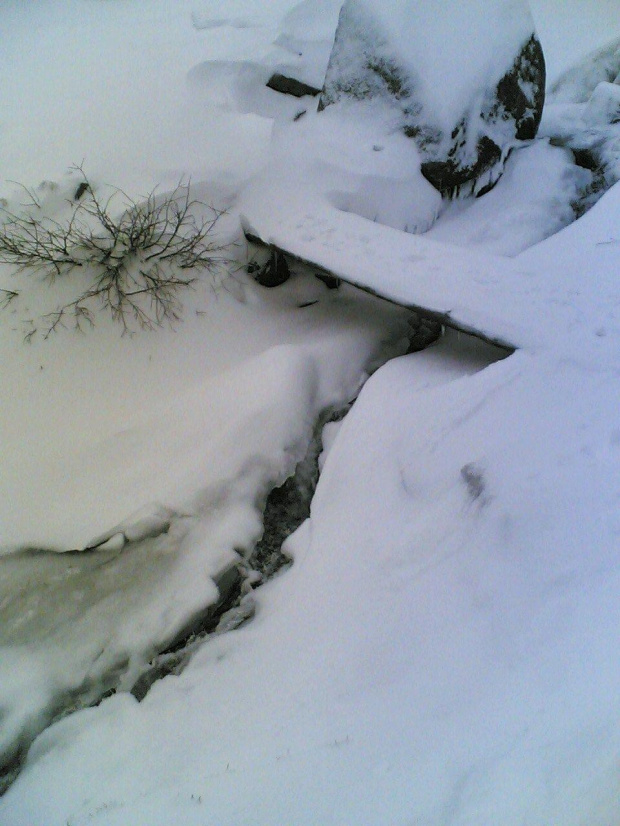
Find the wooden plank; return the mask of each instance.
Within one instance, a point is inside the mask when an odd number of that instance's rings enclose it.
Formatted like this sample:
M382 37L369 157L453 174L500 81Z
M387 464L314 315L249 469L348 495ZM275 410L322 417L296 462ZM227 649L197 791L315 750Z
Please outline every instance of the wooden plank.
M289 258L395 304L409 308L425 317L510 351L522 348L533 350L547 343L548 308L559 286L537 270L532 271L519 260L491 254L479 249L440 242L421 234L413 234L374 222L353 213L340 210L303 180L291 187L294 171L289 169L285 174L269 169L243 191L238 206L244 233L255 242L280 251Z
M293 261L308 267L326 277L347 283L369 294L410 310L414 311L424 318L437 322L448 328L473 336L485 342L503 349L508 353L516 351L517 347L502 336L493 335L485 332L452 317L450 311L441 311L407 300L400 300L365 283L332 271L317 262L280 247L263 239L250 231L245 231L246 240L255 245L275 250Z

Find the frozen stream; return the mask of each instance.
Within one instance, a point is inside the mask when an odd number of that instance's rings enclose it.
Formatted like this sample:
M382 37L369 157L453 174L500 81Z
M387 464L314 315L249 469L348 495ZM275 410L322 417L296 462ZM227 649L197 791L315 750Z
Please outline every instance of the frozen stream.
M152 535L122 545L115 537L103 546L84 552L59 553L29 550L0 557L0 640L3 714L0 729L5 759L5 785L10 783L31 740L52 720L98 701L109 691L131 691L142 676L141 696L155 677L145 677L155 656L197 630L216 625L218 609L260 582L259 568L275 568L271 559L250 557L255 540L243 546L231 540L230 525L243 511L246 521L255 521L254 535L260 535L261 473L253 469L231 485L212 492L199 517L152 511L133 523ZM421 373L428 386L482 369L504 353L475 340L452 333L416 357L427 362ZM300 522L316 481L314 468L321 441L311 445L309 458L302 466L302 494L272 500L264 530L278 541ZM327 424L326 445L331 444L340 422ZM213 548L220 547L220 568L213 563ZM245 501L249 488L256 492L257 503ZM183 655L176 653L173 664L177 671ZM196 576L208 563L210 576ZM240 613L252 614L247 605ZM199 646L192 641L191 653Z

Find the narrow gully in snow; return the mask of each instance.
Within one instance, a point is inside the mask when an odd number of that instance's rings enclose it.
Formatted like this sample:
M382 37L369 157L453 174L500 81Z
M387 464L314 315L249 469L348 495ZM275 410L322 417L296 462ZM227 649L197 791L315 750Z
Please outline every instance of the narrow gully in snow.
M250 553L239 550L239 562L225 569L215 581L220 596L217 602L209 605L182 628L173 641L153 657L129 690L138 701L143 700L154 683L168 675L181 673L195 651L211 636L231 631L251 619L254 613L253 591L258 587L292 564L292 560L283 549L284 542L310 514L311 501L319 479L319 457L322 450L322 433L325 423L341 420L354 403L350 402L341 409L325 411L316 424L306 456L298 463L293 474L280 485L271 489L261 508L263 515L263 533ZM75 711L95 706L118 691L129 663L116 663L112 671L99 679L96 685L87 680L75 690L60 692L41 713L38 719L28 720L15 739L15 744L4 764L0 763L0 796L4 794L19 775L32 742L46 728ZM114 560L116 552L94 547L90 551L59 554L49 551L26 551L3 559L5 564L24 563L38 567L46 564L50 580L61 579L67 570L82 568L86 577ZM129 542L124 549L125 553L141 542ZM0 724L5 715L0 706ZM81 578L73 586L80 588Z
M244 559L242 552L239 564L225 572L217 583L221 596L217 604L209 608L170 646L155 657L131 689L132 695L141 702L156 681L170 674L179 674L188 663L192 655L204 642L206 638L233 630L251 619L254 614L253 591L292 564L292 560L283 549L284 541L309 517L312 498L319 478L319 457L322 450L322 430L326 423L341 420L352 406L352 401L343 408L323 414L314 428L314 433L306 455L297 465L294 473L279 486L272 489L266 498L263 508L263 533L248 557Z
M138 701L143 700L155 682L167 676L181 673L196 650L212 636L223 634L240 626L251 619L254 613L254 590L293 563L283 547L286 540L310 515L311 502L319 479L319 457L323 449L322 434L326 423L342 420L353 404L353 400L341 408L327 410L318 419L305 458L298 463L293 474L281 484L271 490L259 507L263 514L263 533L253 549L239 550L238 562L225 568L215 581L220 596L181 627L172 642L165 643L128 686L129 660L112 663L110 668L96 678L88 677L73 690L61 691L27 719L15 737L15 747L4 752L9 755L0 769L0 795L6 791L19 774L31 743L48 726L77 710L96 705L118 691L130 691ZM95 569L106 578L105 587L112 592L118 587L117 551L101 549L88 552L65 554L32 551L21 554L23 560L40 574L40 564L46 564L53 598L54 581L63 583L63 599L70 601L75 595L77 604L71 607L72 613L89 612L88 602L81 606L83 591L88 589ZM425 350L441 334L441 327L434 321L412 314L409 353ZM158 537L126 544L122 555L134 558L129 574L142 571L152 558L152 544ZM37 616L39 592L27 595L34 599L31 612L27 603L22 610ZM504 356L504 352L498 350L488 354L488 362ZM28 570L23 575L32 593ZM12 564L6 556L3 563Z

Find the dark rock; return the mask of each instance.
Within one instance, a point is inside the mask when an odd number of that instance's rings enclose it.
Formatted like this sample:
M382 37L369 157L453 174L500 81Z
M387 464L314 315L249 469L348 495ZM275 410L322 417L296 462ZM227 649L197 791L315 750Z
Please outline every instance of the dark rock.
M451 143L445 157L422 163L422 173L443 195L456 196L468 183L476 195L482 195L494 186L501 175L504 163L512 146L521 141L532 140L536 135L540 123L544 101L546 72L542 48L537 36L533 34L521 50L510 69L500 80L491 93L486 96L479 111L470 108L453 131ZM477 147L473 161L467 147L472 145L472 136Z
M279 73L274 73L269 79L266 85L273 90L283 94L287 94L299 98L307 95L316 96L322 91L292 77L289 77Z
M497 125L502 122L511 125L507 127L509 136L514 130L514 139L521 141L532 140L536 135L541 118L545 95L546 68L543 51L537 36L533 33L516 58L511 68L498 83L491 101L487 101L481 112L483 121L489 125Z
M265 265L255 276L255 280L262 286L270 288L279 286L287 281L290 276L290 271L286 258L282 252L274 248L272 248L269 260Z
M420 352L425 349L441 337L443 330L443 325L439 322L416 313L412 313L409 323L410 328L409 337L409 345L406 353Z

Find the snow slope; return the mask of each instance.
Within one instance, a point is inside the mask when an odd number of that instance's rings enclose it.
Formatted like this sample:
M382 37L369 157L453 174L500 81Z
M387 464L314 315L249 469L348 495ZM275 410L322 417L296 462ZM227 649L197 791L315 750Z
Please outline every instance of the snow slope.
M620 661L617 654L620 595L619 242L620 188L614 187L581 219L541 242L562 224L579 175L564 151L538 143L519 156L491 198L439 215L434 238L415 237L338 210L321 189L289 191L245 186L243 211L315 256L406 301L420 298L524 347L501 361L494 349L453 332L427 351L397 358L376 371L343 423L330 425L311 517L287 542L294 566L256 592L257 612L253 622L203 643L184 672L156 683L141 704L124 691L58 721L35 740L20 776L0 802L2 826L76 826L83 824L362 824L615 826L620 820ZM55 459L78 471L68 524L52 519L35 539L53 544L52 530L94 536L93 509L80 524L78 505L98 471L108 483L91 489L106 513L103 533L138 507L154 497L172 504L168 534L99 552L99 573L69 567L36 572L33 563L3 568L2 629L10 637L0 655L2 724L34 718L59 687L70 690L84 668L101 680L99 650L146 658L150 644L204 599L216 599L212 577L237 543L250 542L259 528L255 494L299 457L316 410L354 395L368 372L402 345L402 313L302 276L267 294L241 275L213 299L208 282L190 299L180 329L122 339L104 321L83 338L68 334L24 348L21 325L2 327L3 369L3 453L14 461L9 492L21 490L21 504L37 507ZM156 179L175 184L180 170L229 182L231 234L240 229L233 194L266 159L274 114L280 127L294 111L270 96L263 116L244 107L238 78L251 65L250 87L283 56L270 51L295 3L198 3L183 5L75 2L70 20L53 4L8 4L16 54L39 20L41 43L81 44L87 22L110 48L99 64L121 67L128 54L169 89L175 75L159 62L161 40L180 51L178 70L224 60L216 95L190 115L210 123L204 143L164 106L132 121L127 148L106 141L110 173L142 192ZM58 177L65 160L41 151L27 174L37 139L2 130L2 140L12 148L11 178ZM171 163L144 149L142 127L161 115ZM550 0L541 8L573 48L574 38ZM317 3L316 43L323 39L333 7ZM38 527L20 509L12 516L22 536ZM128 427L134 442L114 451L115 437ZM84 146L87 136L72 119L69 137ZM524 170L539 170L528 196ZM77 102L83 78L68 74ZM23 67L18 82L38 85ZM310 5L302 2L299 14L311 20Z
M6 797L1 810L9 823L101 821L108 824L181 822L256 823L515 823L610 824L617 817L618 689L617 633L618 621L618 448L616 372L520 354L468 377L477 359L451 369L449 353L429 365L430 351L394 362L370 380L327 457L310 521L289 543L296 561L291 572L263 589L254 623L205 646L183 675L159 683L140 706L125 694L65 720L41 736L31 751L28 769Z

